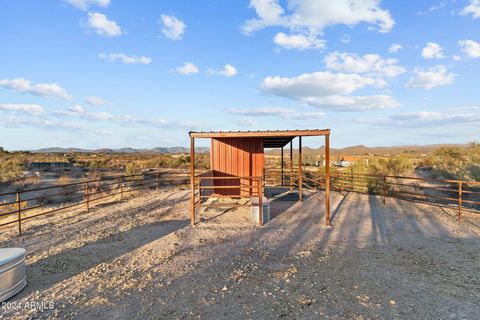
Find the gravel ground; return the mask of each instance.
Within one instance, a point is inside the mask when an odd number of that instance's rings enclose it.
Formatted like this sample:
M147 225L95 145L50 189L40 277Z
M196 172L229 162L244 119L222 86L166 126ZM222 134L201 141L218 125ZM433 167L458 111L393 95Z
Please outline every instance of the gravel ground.
M225 210L211 209L201 213L202 221L195 227L189 226L189 192L185 190L167 191L147 191L139 197L107 205L99 205L88 213L77 209L51 217L36 219L26 223L24 235L17 237L14 229L1 230L0 247L22 246L27 249L27 287L10 301L10 310L2 306L0 318L29 319L276 319L478 319L480 312L480 222L471 217L460 222L454 220L453 213L436 207L388 199L385 207L379 197L354 194L332 194L333 228L323 229L323 198L312 194L301 204L288 196L272 202L272 221L260 228L254 225L246 208ZM37 307L27 308L25 303L37 302Z

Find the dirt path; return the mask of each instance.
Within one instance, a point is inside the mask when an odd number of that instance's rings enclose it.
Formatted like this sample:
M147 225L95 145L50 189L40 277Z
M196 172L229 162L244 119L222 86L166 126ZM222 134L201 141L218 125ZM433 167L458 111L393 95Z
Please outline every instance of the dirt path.
M480 229L467 219L460 224L439 208L389 199L385 207L377 197L354 194L344 196L334 193L332 199L333 229L323 229L323 198L314 196L283 211L286 204L272 221L259 229L248 220L249 213L243 209L230 210L222 214L211 211L203 214L204 221L193 228L189 226L189 191L151 191L138 198L94 209L90 213L74 212L43 220L44 225L28 225L25 234L20 238L9 232L0 235L0 246L26 246L28 254L27 262L28 284L23 292L11 300L23 303L33 301L55 302L55 309L35 310L0 311L3 318L104 319L110 318L137 319L316 319L325 317L343 319L384 319L439 318L474 319L480 312Z

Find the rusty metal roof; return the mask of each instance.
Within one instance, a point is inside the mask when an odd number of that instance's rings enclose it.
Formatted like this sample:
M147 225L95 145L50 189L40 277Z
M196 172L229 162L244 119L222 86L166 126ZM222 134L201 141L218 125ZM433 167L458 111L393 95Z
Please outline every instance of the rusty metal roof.
M330 134L330 129L306 129L304 130L269 130L263 131L259 130L255 131L219 131L197 132L193 131L189 132L190 137L195 138L250 138L255 137L260 138L264 138L264 148L279 148L283 147L296 137L301 136L324 136Z

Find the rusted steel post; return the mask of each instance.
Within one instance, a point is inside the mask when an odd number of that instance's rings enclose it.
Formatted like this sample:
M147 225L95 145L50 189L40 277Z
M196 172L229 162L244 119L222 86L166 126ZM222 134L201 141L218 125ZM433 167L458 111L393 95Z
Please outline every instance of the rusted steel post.
M284 151L282 146L281 151L281 185L283 188L284 184L284 180L283 182L284 174Z
M458 184L458 221L460 221L462 217L462 211L461 213L462 207L462 181L459 181Z
M120 190L121 200L123 200L124 186L124 178L122 175L120 185Z
M302 162L302 138L303 137L299 136L299 171L298 176L299 174L298 183L299 187L298 191L299 195L299 201L302 201L302 187L303 181Z
M328 134L326 135L325 136L325 207L326 211L325 218L325 226L330 226L330 147L329 134Z
M354 180L353 171L353 167L351 167L351 191L354 192Z
M290 191L293 191L293 143L294 142L290 141L290 180Z
M18 217L18 227L19 235L23 234L22 233L21 222L21 203L20 194L18 191L16 194L17 209Z
M263 224L263 175L262 175L259 180L259 186L258 190L259 200L259 226L262 226Z
M86 204L87 212L88 212L90 208L89 207L89 190L88 183L85 183L84 188L84 195L86 200Z
M383 179L383 203L385 206L386 202L387 186L386 183L386 177L384 174Z
M190 163L191 175L191 225L194 226L195 224L195 172L195 149L194 151L195 145L195 138L191 137L190 156L191 165Z

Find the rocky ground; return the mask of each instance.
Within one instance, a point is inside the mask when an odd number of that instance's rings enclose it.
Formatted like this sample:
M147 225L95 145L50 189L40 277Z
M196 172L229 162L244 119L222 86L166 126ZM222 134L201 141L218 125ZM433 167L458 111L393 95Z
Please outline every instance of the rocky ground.
M303 203L296 203L292 197L272 201L272 221L260 228L251 223L249 209L209 210L200 214L202 219L195 228L189 225L189 192L185 190L157 190L124 201L96 207L88 213L78 209L26 222L23 236L18 237L13 229L1 229L0 247L22 246L27 249L28 286L0 310L0 318L30 319L250 319L477 319L480 312L480 222L474 218L466 218L461 222L454 221L454 213L436 207L388 199L385 207L379 197L354 194L332 194L333 229L323 228L323 198L321 194L308 196ZM25 303L37 302L37 307L26 308Z

